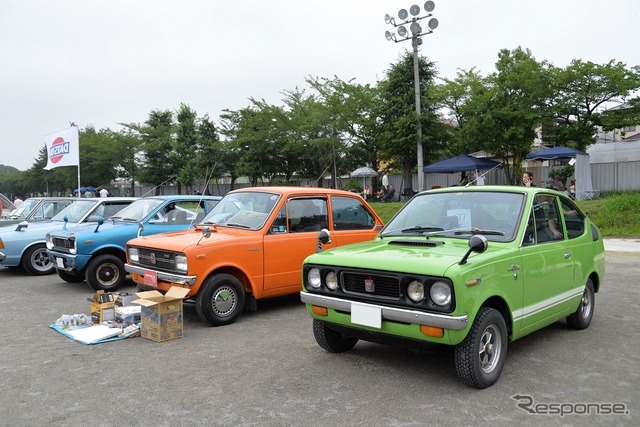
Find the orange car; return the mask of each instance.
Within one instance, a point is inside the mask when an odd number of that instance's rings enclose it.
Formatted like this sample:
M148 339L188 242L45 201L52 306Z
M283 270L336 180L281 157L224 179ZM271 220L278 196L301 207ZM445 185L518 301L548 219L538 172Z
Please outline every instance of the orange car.
M331 241L323 249L373 239L383 227L381 219L359 194L334 189L299 187L255 187L229 192L196 227L185 231L136 238L127 242L127 263L124 267L140 288L165 292L173 285L190 289L185 299L195 301L197 313L202 320L215 326L230 324L239 317L244 308L255 311L259 299L298 293L301 289L301 267L305 258L316 251L319 230L326 229L331 233Z

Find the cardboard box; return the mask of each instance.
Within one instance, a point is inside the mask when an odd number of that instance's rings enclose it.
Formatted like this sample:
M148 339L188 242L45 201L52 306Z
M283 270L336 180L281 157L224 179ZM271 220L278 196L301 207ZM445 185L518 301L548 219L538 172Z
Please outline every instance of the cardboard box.
M116 295L113 293L106 293L103 291L97 291L92 297L87 299L91 302L91 319L94 324L99 324L106 321L111 321L115 320L115 305Z
M161 342L173 339L181 338L183 334L183 301L190 289L174 286L169 289L165 295L155 290L151 291L136 293L139 298L131 303L141 305L141 336L157 342Z

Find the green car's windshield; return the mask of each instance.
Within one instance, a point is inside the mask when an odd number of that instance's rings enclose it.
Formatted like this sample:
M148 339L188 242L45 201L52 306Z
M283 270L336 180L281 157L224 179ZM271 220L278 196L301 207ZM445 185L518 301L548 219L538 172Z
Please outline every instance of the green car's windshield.
M523 194L507 192L477 191L450 191L417 195L385 226L380 235L381 237L392 236L443 236L468 239L471 234L482 234L490 241L509 241L515 238L525 199Z
M204 225L216 225L233 227L251 229L258 229L262 227L280 198L280 194L260 192L241 191L227 194L200 223Z

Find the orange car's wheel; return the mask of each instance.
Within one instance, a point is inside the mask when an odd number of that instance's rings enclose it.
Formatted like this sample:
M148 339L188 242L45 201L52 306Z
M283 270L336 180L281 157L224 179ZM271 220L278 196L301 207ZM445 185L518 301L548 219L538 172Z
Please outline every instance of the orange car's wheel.
M206 322L213 326L220 326L233 323L241 314L243 310L245 301L245 295L243 287L240 281L234 276L227 274L217 274L206 279L196 298L196 310L201 320Z

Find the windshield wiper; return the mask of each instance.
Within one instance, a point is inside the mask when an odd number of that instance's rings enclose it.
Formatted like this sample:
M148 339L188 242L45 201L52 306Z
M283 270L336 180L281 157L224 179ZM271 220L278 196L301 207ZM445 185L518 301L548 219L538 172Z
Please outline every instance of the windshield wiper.
M481 229L473 227L469 227L471 228L457 230L454 234L456 235L469 234L473 233L477 234L488 235L495 235L504 236L505 234L504 232L496 230L485 229Z
M119 220L131 222L137 222L140 220L133 218L125 218L118 216L114 216L110 218L112 221Z
M253 227L244 224L236 223L227 223L224 225L229 226L234 226L247 229L251 229Z
M439 232L444 230L440 227L426 226L412 226L405 228L401 229L391 230L379 236L382 237L397 233L407 233L420 234L428 232Z

